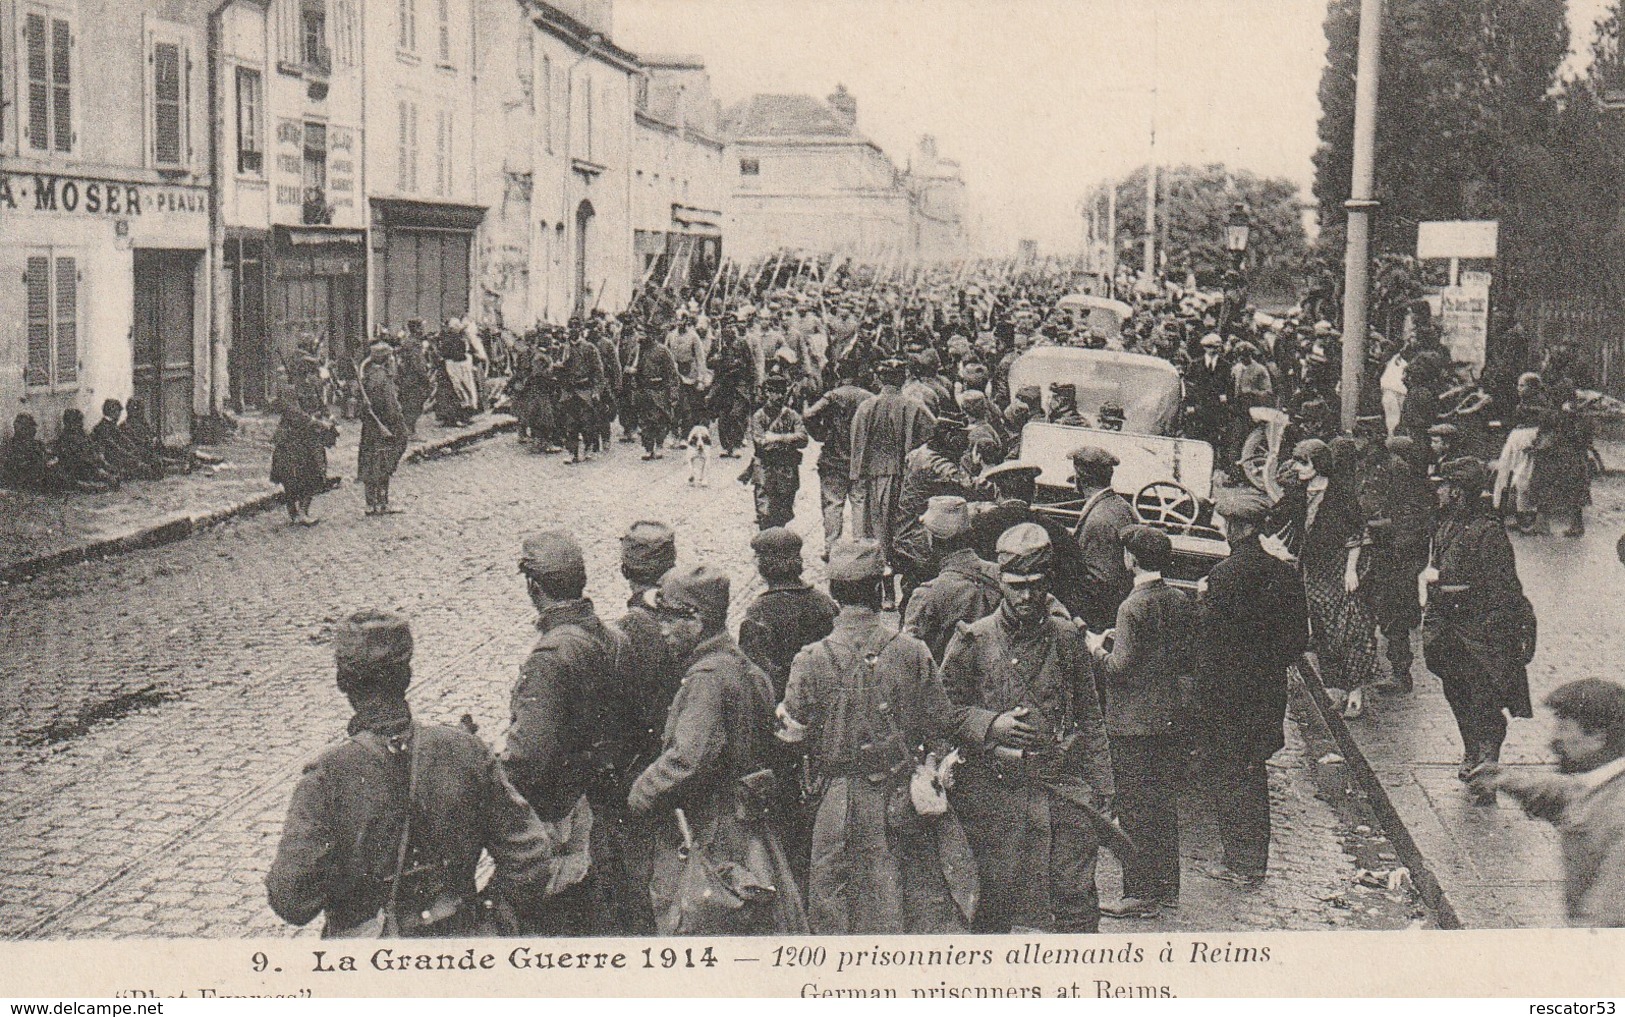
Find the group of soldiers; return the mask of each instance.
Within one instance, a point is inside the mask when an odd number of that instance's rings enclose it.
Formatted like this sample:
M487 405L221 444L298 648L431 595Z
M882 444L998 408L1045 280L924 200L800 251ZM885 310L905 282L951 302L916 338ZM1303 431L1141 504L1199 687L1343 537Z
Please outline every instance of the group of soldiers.
M1379 632L1388 641L1391 691L1409 691L1414 629L1461 725L1464 781L1494 770L1509 711L1526 717L1533 627L1503 527L1483 509L1487 466L1369 414L1354 435L1336 435L1314 411L1336 394L1320 365L1336 335L1289 325L1267 336L1229 291L1214 305L1158 293L1122 338L1057 321L1049 311L1070 280L1032 273L964 286L940 277L870 292L818 286L668 312L592 318L518 340L510 392L526 438L582 460L608 443L613 419L656 460L670 437L715 423L726 456L751 444L757 532L750 542L765 586L730 632L731 578L708 564L680 564L669 525L639 522L622 539L625 613L607 622L586 598L586 557L567 532L527 536L518 563L541 632L513 690L505 749L495 756L470 732L415 724L405 703L412 644L405 619L375 612L352 617L336 643L339 684L356 709L349 740L324 753L299 784L269 885L273 908L299 925L324 912L329 936L382 925L398 934L1096 931L1102 915L1141 919L1179 905L1179 795L1199 773L1223 848L1206 875L1247 888L1264 880L1269 863L1270 809L1266 761L1283 746L1290 671L1310 648L1327 684L1349 689L1349 717L1375 679ZM1021 458L1022 426L1033 418L1121 430L1122 406L1081 407L1066 384L1011 389L1011 367L1023 352L1045 342L1162 352L1185 371L1186 433L1216 442L1234 465L1241 420L1253 406L1289 406L1292 416L1263 491L1219 477L1217 506L1230 550L1192 594L1166 581L1174 548L1112 489L1116 457L1086 440L1070 456L1081 517L1069 526L1037 506L1039 467ZM803 540L789 529L808 440L817 439L826 593L803 579ZM384 403L374 435L392 434L387 343L374 346L370 406ZM1122 894L1102 906L1094 868L1103 845L1122 860ZM482 890L473 876L482 849L497 865Z

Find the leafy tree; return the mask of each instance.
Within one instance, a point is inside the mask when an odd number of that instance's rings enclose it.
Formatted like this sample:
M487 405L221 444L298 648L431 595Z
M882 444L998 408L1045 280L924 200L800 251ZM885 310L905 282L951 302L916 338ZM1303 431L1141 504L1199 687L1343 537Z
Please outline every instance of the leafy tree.
M1246 170L1231 170L1219 163L1158 168L1158 249L1169 257L1168 274L1181 279L1189 269L1206 285L1213 285L1235 259L1224 247L1225 225L1237 201L1247 206L1251 227L1247 257L1254 289L1291 291L1307 247L1297 184L1282 178L1265 178ZM1141 166L1119 184L1117 203L1117 231L1120 263L1138 264L1145 226L1146 167Z

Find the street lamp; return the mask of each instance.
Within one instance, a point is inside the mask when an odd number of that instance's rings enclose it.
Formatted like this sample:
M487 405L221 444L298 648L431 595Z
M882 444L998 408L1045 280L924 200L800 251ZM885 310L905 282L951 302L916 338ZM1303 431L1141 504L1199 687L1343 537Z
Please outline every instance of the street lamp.
M1242 202L1236 202L1228 217L1225 229L1225 248L1234 255L1238 269L1242 266L1250 237L1251 222L1246 207Z

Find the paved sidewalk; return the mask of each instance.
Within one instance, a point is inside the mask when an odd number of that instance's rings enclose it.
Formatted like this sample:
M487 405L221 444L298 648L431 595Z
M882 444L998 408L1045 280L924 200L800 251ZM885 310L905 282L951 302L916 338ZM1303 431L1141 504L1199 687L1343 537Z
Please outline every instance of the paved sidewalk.
M94 494L42 495L0 489L0 588L58 567L138 548L167 543L231 518L278 506L281 488L268 482L272 437L276 424L275 416L243 416L234 435L226 443L202 448L222 463L158 481L127 481L118 491ZM512 417L488 413L466 428L438 427L431 416L421 418L405 461L465 444L513 425ZM360 430L359 421L341 421L338 443L328 454L328 474L345 482L353 482Z
M1418 883L1426 895L1429 874L1444 899L1433 901L1446 925L1450 911L1465 928L1563 927L1562 878L1558 836L1551 825L1530 819L1505 795L1494 808L1473 805L1456 774L1463 749L1438 679L1427 671L1418 654L1413 696L1382 700L1364 718L1346 723L1328 717L1357 774L1366 765L1380 787L1366 786L1380 813L1391 807L1420 857ZM1594 505L1587 510L1588 535L1580 539L1512 535L1520 577L1539 618L1538 652L1528 671L1536 718L1513 721L1502 758L1507 765L1550 767L1555 760L1548 746L1552 721L1541 700L1558 685L1587 676L1619 680L1619 661L1625 658L1625 574L1614 548L1625 522L1625 478L1615 473L1593 485ZM1603 454L1613 469L1625 468L1625 448L1610 442Z

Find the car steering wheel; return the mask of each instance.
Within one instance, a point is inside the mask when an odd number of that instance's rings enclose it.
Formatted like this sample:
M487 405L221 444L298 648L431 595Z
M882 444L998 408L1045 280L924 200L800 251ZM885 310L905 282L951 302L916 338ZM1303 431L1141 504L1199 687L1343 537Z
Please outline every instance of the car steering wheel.
M1187 533L1197 524L1200 511L1200 501L1189 489L1174 481L1158 481L1146 485L1133 497L1132 506L1136 515L1142 523Z

